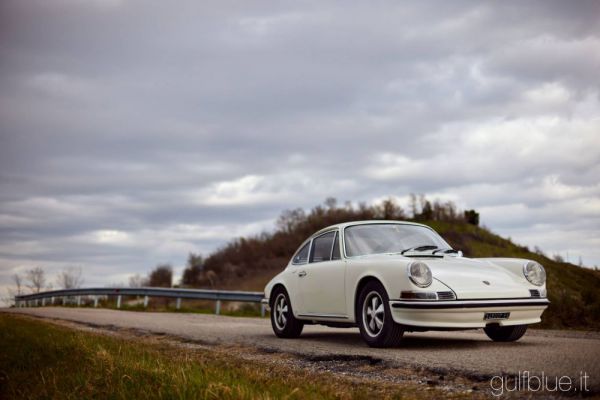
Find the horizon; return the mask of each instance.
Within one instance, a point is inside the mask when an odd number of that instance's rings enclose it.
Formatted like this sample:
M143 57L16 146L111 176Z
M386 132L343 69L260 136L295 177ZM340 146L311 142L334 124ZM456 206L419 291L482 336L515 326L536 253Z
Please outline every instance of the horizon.
M560 254L549 254L537 246L531 246L526 244L515 242L509 237L499 236L517 245L527 247L530 252L535 253L556 261L559 257L563 259L562 262L581 267L598 270L598 266L577 264L582 261L580 257L576 262L569 259L568 252L564 257ZM410 206L397 204L401 207L402 211L405 215L405 219L395 219L391 220L381 219L353 220L349 220L331 225L329 226L334 226L342 224L375 221L391 221L404 222L427 226L426 221L416 220L414 215L411 215L409 210ZM169 262L164 262L149 267L146 274L139 274L140 278L146 279L151 271L160 265L172 267L173 271L172 287L182 287L181 278L182 280L183 270L189 265L185 264L176 266ZM346 201L342 205L337 203L337 199L329 198L325 201L308 209L302 209L306 214L318 207L328 207L327 203L330 199L335 201L333 208L344 208L350 206L354 208L360 205L361 202L353 202ZM97 286L86 285L85 276L81 276L82 280L81 288L100 287L130 287L130 284L126 282L117 282L109 285ZM273 227L269 230L265 230L243 237L245 238L259 237L265 234L271 235L278 231L275 218L273 222ZM232 237L217 247L207 254L194 254L200 255L205 259L218 251L222 246L227 244L242 237ZM52 286L55 276L45 276L50 285L41 291L45 291L62 290L58 288ZM493 234L498 234L484 224L478 223L478 227L489 231ZM57 274L70 268L80 268L76 266L68 266L57 272ZM462 212L467 210L457 209L459 219L461 218ZM377 203L369 204L363 203L369 206L375 206L382 203ZM438 201L438 199L428 199L424 196L427 201ZM28 293L25 289L22 294L34 293L30 290ZM289 211L294 209L283 210L279 215L282 215L285 211ZM25 276L21 276L22 281L26 281ZM193 254L191 251L185 258ZM389 197L390 200L397 201L393 198ZM141 287L149 287L147 284ZM76 272L71 269L71 273ZM418 208L421 213L422 209Z
M129 275L146 274L159 263L171 263L178 278L190 252L206 255L234 238L272 231L281 211L296 208L310 209L329 197L373 204L392 196L407 211L409 193L423 193L431 200L452 201L461 209L475 209L490 231L529 247L590 267L600 264L600 33L597 3L529 2L525 4L445 2L363 5L359 3L232 4L181 2L175 7L162 2L110 1L75 2L56 0L27 2L7 1L0 3L0 145L0 293L4 295L13 275L40 265L52 279L64 267L81 266L87 287L127 282Z

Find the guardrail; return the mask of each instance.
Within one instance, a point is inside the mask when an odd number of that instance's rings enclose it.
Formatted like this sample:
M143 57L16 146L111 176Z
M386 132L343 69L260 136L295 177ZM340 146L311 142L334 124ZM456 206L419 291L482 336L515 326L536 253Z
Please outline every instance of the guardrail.
M62 305L65 305L70 299L75 298L77 305L81 306L82 296L91 296L93 299L94 307L98 307L99 298L103 296L117 296L117 308L121 308L122 300L122 296L144 296L144 308L148 307L148 301L149 297L176 298L176 308L180 309L182 299L208 300L215 300L215 314L220 314L221 306L221 301L229 301L257 303L261 304L261 316L265 316L265 305L260 302L265 295L261 292L230 291L218 290L190 289L147 287L140 288L84 288L57 290L24 295L15 296L15 307L45 306L48 302L53 305L57 299L62 301Z

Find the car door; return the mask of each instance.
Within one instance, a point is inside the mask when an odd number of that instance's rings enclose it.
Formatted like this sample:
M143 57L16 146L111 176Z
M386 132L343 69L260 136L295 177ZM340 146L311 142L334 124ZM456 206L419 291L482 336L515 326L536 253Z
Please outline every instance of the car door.
M299 270L305 270L309 257L309 252L311 244L311 240L307 240L298 250L293 257L289 267L286 269L286 273L290 274L287 287L291 302L293 306L294 313L297 317L301 312L302 308L302 297L300 293L298 274Z
M301 313L305 316L318 316L334 318L346 318L345 280L346 264L340 255L339 230L332 230L314 238L312 242L308 263L301 266L298 270L298 287L301 298Z

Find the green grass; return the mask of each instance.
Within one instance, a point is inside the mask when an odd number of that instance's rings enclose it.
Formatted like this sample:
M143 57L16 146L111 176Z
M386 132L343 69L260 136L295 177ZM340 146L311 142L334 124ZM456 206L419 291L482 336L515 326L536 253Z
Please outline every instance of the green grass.
M446 393L435 390L424 391L417 384L395 385L380 383L376 385L362 383L325 373L319 374L275 364L241 360L234 355L207 350L189 349L140 338L134 340L79 331L20 316L0 314L0 398L23 399L80 399L84 398L113 399L151 398L170 399L258 399L284 398L288 399L381 398L439 398Z

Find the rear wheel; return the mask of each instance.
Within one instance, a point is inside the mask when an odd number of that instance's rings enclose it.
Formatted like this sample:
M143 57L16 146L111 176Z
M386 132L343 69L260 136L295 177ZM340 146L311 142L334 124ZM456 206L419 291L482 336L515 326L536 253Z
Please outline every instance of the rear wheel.
M388 347L398 345L401 341L403 335L403 331L402 327L393 321L389 304L389 299L384 287L379 281L371 281L361 290L356 307L356 318L362 337L367 344L372 347Z
M483 328L487 336L494 341L499 342L510 342L519 340L526 332L527 328L527 325L501 326L497 325L490 325Z
M304 323L294 317L292 307L287 292L282 288L277 288L272 292L271 313L271 322L274 333L281 338L295 338L299 337L303 329Z

